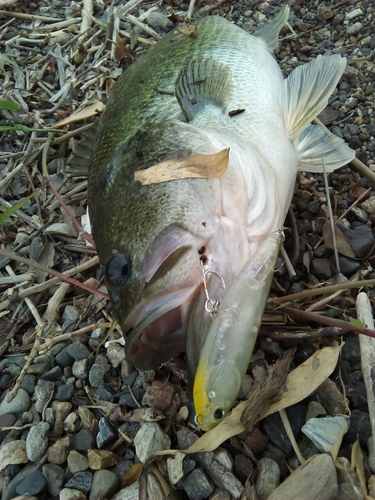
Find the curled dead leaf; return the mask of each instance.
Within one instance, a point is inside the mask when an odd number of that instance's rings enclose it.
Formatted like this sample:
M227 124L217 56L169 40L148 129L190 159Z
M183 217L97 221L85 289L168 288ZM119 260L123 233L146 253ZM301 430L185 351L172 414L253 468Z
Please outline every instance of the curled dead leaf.
M90 105L77 112L62 120L61 120L54 124L54 127L62 127L74 122L81 121L85 120L94 116L101 112L105 110L105 105L100 101L96 100Z
M155 184L174 180L190 178L218 178L227 170L229 159L229 148L214 154L208 155L194 155L168 160L144 170L134 172L134 179L144 185Z
M338 252L343 255L350 258L355 258L355 255L353 251L349 242L341 229L335 225L335 231L337 247ZM323 227L323 237L325 245L330 249L334 249L333 239L332 235L331 226L328 220Z

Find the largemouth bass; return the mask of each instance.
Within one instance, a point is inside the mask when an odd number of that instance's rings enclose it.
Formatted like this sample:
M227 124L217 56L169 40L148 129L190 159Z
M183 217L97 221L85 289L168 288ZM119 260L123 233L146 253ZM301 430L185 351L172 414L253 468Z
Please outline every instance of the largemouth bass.
M264 30L253 36L220 17L207 17L169 33L120 76L101 120L89 174L89 208L94 238L114 311L125 337L127 359L140 369L155 369L186 348L191 373L198 372L193 389L198 422L204 430L216 425L231 408L250 360L281 239L278 229L282 227L292 196L297 170L322 171L322 159L328 172L344 165L354 158L354 153L342 140L310 122L324 109L345 68L346 60L338 55L320 56L308 64L299 66L285 79L271 52L277 44L279 32L289 16L285 7ZM137 179L151 167L170 174L149 185L142 185ZM236 365L235 382L229 384L230 370L220 369L224 361ZM226 167L216 174L206 167L220 160ZM231 330L231 300L236 304ZM267 285L258 287L260 275ZM225 359L219 355L224 344Z

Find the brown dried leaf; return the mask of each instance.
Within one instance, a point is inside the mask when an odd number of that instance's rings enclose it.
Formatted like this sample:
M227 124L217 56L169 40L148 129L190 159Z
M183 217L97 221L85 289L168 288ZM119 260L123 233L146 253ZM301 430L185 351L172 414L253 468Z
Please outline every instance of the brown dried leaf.
M95 100L92 104L62 120L54 124L54 127L63 127L67 125L78 121L82 121L92 117L105 110L105 105L101 101Z
M339 227L335 226L335 231L337 247L338 252L347 257L351 258L355 258L355 255L346 237ZM323 227L323 237L325 245L329 248L334 249L333 239L332 235L331 226L328 220Z
M181 179L192 178L218 178L226 171L229 160L229 148L214 154L208 155L195 155L169 160L156 165L144 170L134 172L134 179L140 181L142 185L146 185Z
M188 36L192 37L196 35L197 29L195 26L190 25L182 25L178 27L178 31L183 34Z
M142 463L134 463L128 470L124 475L122 481L122 488L129 486L138 480L142 472L144 464Z

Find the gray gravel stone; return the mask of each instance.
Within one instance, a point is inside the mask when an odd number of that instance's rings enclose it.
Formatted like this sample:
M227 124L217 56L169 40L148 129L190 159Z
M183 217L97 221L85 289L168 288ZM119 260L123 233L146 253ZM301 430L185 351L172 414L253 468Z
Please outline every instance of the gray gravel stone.
M336 417L316 418L312 418L302 427L302 431L314 444L320 451L329 453L342 432L346 432L349 426L349 418L341 416Z
M117 489L118 485L118 479L115 473L105 469L95 471L93 479L90 493L89 500L103 500L108 498L112 498Z
M92 387L98 387L105 384L103 378L110 368L110 366L107 361L103 356L98 356L94 364L91 368L89 372L89 382Z
M112 427L104 417L102 417L99 421L99 431L96 438L97 445L99 449L102 448L111 442L116 438L116 433L114 432Z
M45 464L42 468L43 475L46 480L49 493L53 496L58 496L62 488L65 473L63 468L57 465L51 464Z
M363 28L363 24L361 22L357 22L352 25L349 25L346 31L348 35L352 36L355 35L360 32Z
M25 390L20 388L17 393L13 400L9 402L6 400L8 399L7 394L3 399L0 404L0 416L4 415L9 413L18 415L23 413L23 412L28 410L30 405L30 398L28 394Z
M55 397L56 400L66 402L70 401L74 393L75 388L73 384L68 383L66 384L61 384L56 386L56 390Z
M30 461L36 461L40 459L48 448L48 432L51 426L46 422L41 422L32 427L31 427L26 439L26 452L28 457Z
M140 483L136 482L131 485L118 491L113 497L112 500L139 500L139 484Z
M255 484L255 488L258 500L266 500L271 493L278 487L280 480L280 469L277 463L273 460L267 457L260 459L257 465L256 470L257 479Z
M45 488L47 483L41 472L38 470L36 470L30 474L17 486L16 491L19 495L23 495L27 497L29 496L36 495L42 492Z
M55 358L55 361L60 367L65 368L73 365L74 359L69 355L68 350L69 345L68 345L57 354Z
M147 23L152 27L166 32L173 28L173 23L163 14L155 11L150 13L147 19Z
M41 379L43 380L47 380L55 382L56 381L60 379L62 374L62 369L58 366L56 366L44 374L42 374Z
M86 359L82 359L74 362L72 369L72 372L75 377L79 379L86 379L88 375L89 370L88 369L88 360Z
M212 494L215 489L215 487L205 473L202 468L197 468L182 480L182 485L184 489L190 500L201 500L206 499Z
M67 351L70 356L75 360L87 359L90 355L90 352L88 348L82 343L78 341L71 343L67 348Z
M42 412L46 404L50 398L52 393L54 389L54 382L52 381L39 379L36 386L35 391L35 396L36 400L35 405L35 409L40 413Z
M96 448L95 441L94 437L90 431L85 429L81 429L78 433L73 436L71 443L71 447L75 450L81 452L87 452L87 450L92 448Z
M157 451L166 450L170 449L171 443L169 436L165 434L157 423L153 422L145 422L140 429L135 437L134 442L136 453L139 459L143 463Z
M74 474L73 476L65 485L66 488L71 488L79 490L86 494L90 491L92 483L93 475L91 472L87 471L88 472L82 472Z
M33 395L35 391L36 385L36 379L35 375L26 374L23 379L20 386L23 389L30 395Z
M67 458L69 471L73 474L77 473L78 472L83 472L87 471L88 467L88 460L86 457L75 450L71 450Z

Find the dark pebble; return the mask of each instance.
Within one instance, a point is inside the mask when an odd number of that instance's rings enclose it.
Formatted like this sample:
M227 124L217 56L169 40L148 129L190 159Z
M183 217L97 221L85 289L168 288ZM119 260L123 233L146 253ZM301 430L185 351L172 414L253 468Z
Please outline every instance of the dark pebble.
M55 358L55 362L62 368L65 368L73 365L74 359L73 357L69 355L68 350L69 346L67 346L58 353Z
M72 449L73 449L80 452L84 452L88 450L89 449L96 448L95 440L90 431L85 429L82 429L76 434L72 437L71 444Z
M138 408L138 405L136 401L141 402L146 391L142 388L134 388L133 390L132 388L132 393L128 392L125 393L120 396L119 401L124 404L132 408Z
M68 346L67 349L68 354L75 360L87 359L90 355L90 351L88 349L85 345L78 341L76 341Z
M73 384L66 384L62 385L62 384L56 387L55 399L59 401L67 402L70 401L73 395L75 389Z
M371 436L371 426L369 414L356 409L352 411L350 418L350 425L347 433L344 438L347 441L353 443L357 440L358 436L362 447L366 447L368 438Z
M254 477L255 471L252 463L250 459L241 454L237 454L235 457L235 474L238 479L244 484L249 477Z
M123 380L123 387L124 387L128 386L133 387L133 386L138 375L138 371L136 370L134 370L130 376Z
M42 492L45 488L47 483L41 472L38 470L36 470L30 474L17 486L16 491L19 495L30 496L36 495Z
M0 389L2 390L6 390L10 385L13 378L13 376L9 374L5 373L0 378Z
M111 391L109 386L99 386L95 392L94 397L95 401L111 401L113 398L113 394Z
M327 279L331 277L332 275L332 270L330 260L325 258L319 259L320 258L316 258L312 260L311 265L311 273L318 278L323 279Z
M4 427L9 427L13 426L16 421L17 420L15 415L8 413L9 414L4 414L0 416L0 429ZM6 435L7 435L9 431L7 430L0 430L0 443Z
M358 336L346 336L345 340L345 344L343 346L341 351L341 355L342 359L346 360L351 364L357 363L361 358L359 340Z
M267 337L261 337L260 340L260 348L268 355L274 360L275 359L280 359L284 356L284 352L279 343L266 338Z
M102 448L109 443L113 441L116 437L116 435L113 430L112 427L104 417L102 417L99 421L99 431L96 439L97 445L99 449Z
M197 468L188 476L182 480L182 484L184 489L190 500L200 500L207 499L211 493L212 494L215 489L215 487L205 473L201 468Z
M55 381L59 380L62 374L62 370L60 366L56 366L50 370L42 375L41 376L40 378L44 380Z
M339 261L340 269L341 273L347 277L351 276L361 268L361 263L350 258L342 256L339 256ZM335 261L334 256L329 257L331 261L335 266Z
M141 423L137 422L126 422L119 427L119 432L121 429L121 432L125 433L130 439L134 440L135 436L137 433L141 425Z
M34 394L36 386L36 379L35 375L26 374L23 379L20 386L23 389L30 395Z
M292 452L292 445L288 437L280 416L277 412L268 416L263 421L263 426L265 431L270 438L274 445L284 452L289 457ZM304 425L307 411L307 406L297 404L285 409L292 428L294 435L297 439L303 425Z
M365 225L359 225L354 229L350 229L346 228L343 224L339 223L337 225L343 232L345 236L349 242L352 249L354 253L357 258L362 258L366 257L372 248L374 243L374 236L372 232L371 228Z
M90 491L93 477L93 473L86 471L88 472L81 472L74 474L70 480L64 485L67 488L77 489L81 491L85 494L86 494Z

